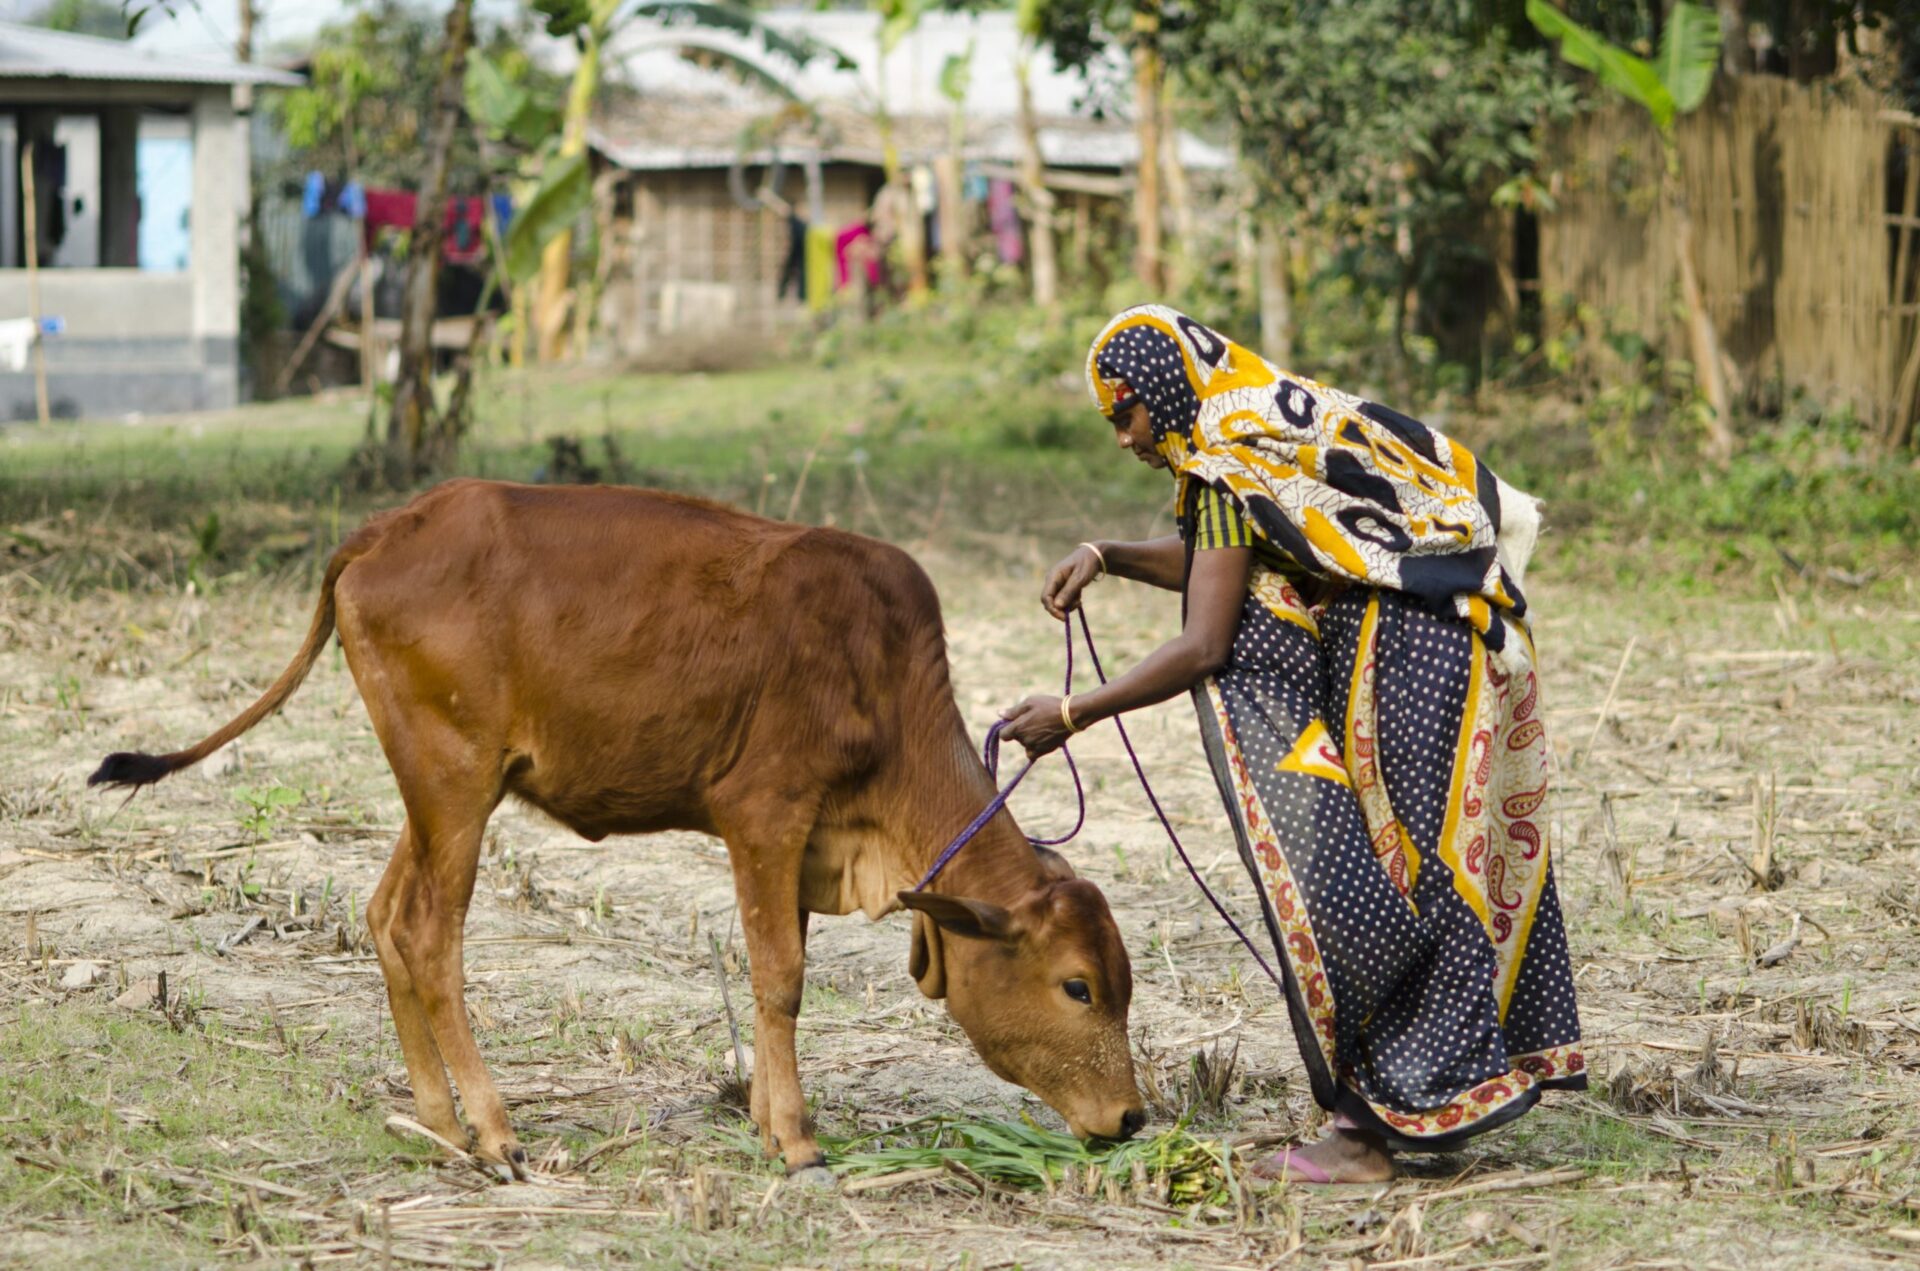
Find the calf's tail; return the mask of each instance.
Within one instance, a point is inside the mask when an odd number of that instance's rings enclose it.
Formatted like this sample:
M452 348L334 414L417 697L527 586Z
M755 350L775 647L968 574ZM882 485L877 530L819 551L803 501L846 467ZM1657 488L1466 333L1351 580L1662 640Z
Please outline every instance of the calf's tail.
M191 747L161 755L136 752L121 752L108 755L88 780L88 786L139 789L198 762L251 729L284 704L299 687L318 658L335 626L335 586L343 569L365 551L369 537L364 530L339 548L329 562L312 622L300 650L270 688L235 718Z

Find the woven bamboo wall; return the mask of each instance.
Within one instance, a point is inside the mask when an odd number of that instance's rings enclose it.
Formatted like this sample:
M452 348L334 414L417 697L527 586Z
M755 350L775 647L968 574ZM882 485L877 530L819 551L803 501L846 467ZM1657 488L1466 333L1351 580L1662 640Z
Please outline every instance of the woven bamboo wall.
M1703 290L1728 355L1749 388L1775 377L1832 404L1848 402L1886 427L1897 412L1894 387L1913 334L1893 311L1893 219L1899 191L1890 191L1889 172L1899 132L1875 100L1823 86L1759 76L1722 80L1705 106L1679 123L1678 138ZM1612 105L1574 122L1549 141L1561 168L1556 211L1540 218L1540 268L1549 326L1560 321L1563 298L1571 296L1685 357L1669 214L1659 196L1661 153L1654 127L1639 107Z
M725 171L715 169L632 173L632 214L614 223L615 253L600 314L622 354L639 354L670 325L683 334L706 330L733 338L767 333L804 315L802 300L775 295L790 240L785 217L770 210L746 211L734 201ZM823 201L829 224L837 227L865 215L870 178L866 171L835 164L824 172ZM788 195L793 195L799 182L789 181ZM669 305L668 288L678 291Z

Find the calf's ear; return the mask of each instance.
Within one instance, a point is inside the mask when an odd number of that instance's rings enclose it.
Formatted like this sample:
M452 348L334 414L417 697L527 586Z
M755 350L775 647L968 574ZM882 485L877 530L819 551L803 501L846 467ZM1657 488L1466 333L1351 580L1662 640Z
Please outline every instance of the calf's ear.
M913 932L910 955L909 971L923 995L931 1000L940 1000L946 996L946 983L944 947L940 930L937 924L924 913L916 912L913 916Z
M912 891L902 891L896 894L900 904L932 920L946 933L966 938L1007 940L1016 934L1016 925L1009 911L991 902Z
M1065 881L1076 878L1077 874L1065 856L1051 848L1035 845L1034 850L1042 868L1044 882L1049 883Z

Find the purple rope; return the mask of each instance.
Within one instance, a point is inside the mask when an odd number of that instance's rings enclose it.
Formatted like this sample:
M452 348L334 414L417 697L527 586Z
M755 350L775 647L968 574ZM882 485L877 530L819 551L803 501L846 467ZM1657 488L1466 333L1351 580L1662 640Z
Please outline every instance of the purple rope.
M941 852L913 890L922 892L935 880L948 864L1006 805L1011 795L1032 769L1037 760L1029 759L995 797ZM1077 820L1067 833L1054 839L1028 837L1029 844L1036 847L1055 847L1072 840L1084 826L1086 815L1086 801L1084 789L1076 764L1069 749L1063 744L1061 748L1073 780L1078 808ZM982 760L992 778L998 780L1000 740L1006 721L1000 719L990 728L983 746ZM1074 676L1074 652L1071 623L1063 625L1066 643L1066 670L1063 694L1071 694Z
M1191 860L1150 785L1142 764L1120 717L1116 715L1113 720L1143 791L1190 876L1216 912L1272 982L1285 994L1284 982L1210 889ZM1088 624L1084 603L1078 607L1082 633L1097 675L1102 684L1108 682Z
M1187 871L1209 903L1271 981L1285 994L1284 981L1215 895L1192 862L1152 788L1122 720L1117 715L1112 719L1144 793ZM1037 761L1030 759L971 823L943 849L914 890L921 891L931 884L949 863L1007 803L1008 799ZM1072 755L1064 743L1061 748L1073 777L1079 812L1075 824L1065 835L1052 839L1028 838L1033 846L1057 846L1072 840L1085 824L1086 808L1084 788ZM997 779L1000 735L1006 724L1003 719L990 727L981 755L990 775ZM1107 680L1082 603L1077 609L1082 635L1099 681L1104 685ZM1071 694L1074 675L1074 646L1071 618L1063 621L1066 644L1066 669L1064 693Z

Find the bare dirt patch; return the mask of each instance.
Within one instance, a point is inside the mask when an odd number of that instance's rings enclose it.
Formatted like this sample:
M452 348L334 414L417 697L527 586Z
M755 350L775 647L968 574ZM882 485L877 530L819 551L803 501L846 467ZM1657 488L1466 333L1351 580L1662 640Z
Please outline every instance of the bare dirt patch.
M1551 1101L1515 1128L1353 1195L1277 1191L1214 1207L1064 1182L1043 1193L986 1185L960 1171L834 1194L783 1184L721 1091L734 1063L713 960L715 940L744 1027L750 995L723 849L681 833L590 845L514 806L495 815L468 934L469 999L480 1039L542 1173L538 1183L501 1188L379 1128L409 1103L375 963L358 921L401 820L391 781L338 653L328 654L286 711L204 767L122 804L82 785L107 750L185 744L250 700L296 648L313 600L304 587L231 582L206 597L154 591L72 597L18 587L0 597L0 981L10 1000L0 1034L0 1184L1 1262L361 1261L454 1266L614 1264L1210 1265L1793 1266L1876 1265L1914 1255L1920 980L1920 598L1785 588L1769 603L1706 592L1626 596L1580 583L1552 560L1533 588L1560 774L1553 830L1597 1088ZM1195 1130L1241 1145L1309 1131L1316 1122L1280 1004L1183 876L1106 728L1076 744L1093 798L1089 828L1069 854L1111 897L1136 965L1135 1033L1169 1105L1193 1101L1195 1052L1239 1046L1221 1110L1200 1110ZM823 1129L841 1138L907 1133L920 1118L1054 1120L1042 1106L985 1071L939 1005L921 1000L906 972L906 923L815 922L800 1045L804 1080ZM1060 639L1032 599L1054 544L1004 539L973 555L922 552L944 595L961 706L978 731L1019 695L1058 686ZM1183 700L1143 714L1132 728L1156 785L1210 882L1246 915L1251 901ZM1091 615L1109 665L1127 665L1175 628L1173 598L1109 582L1091 592ZM1047 763L1014 802L1027 829L1050 829L1072 816L1064 769Z

